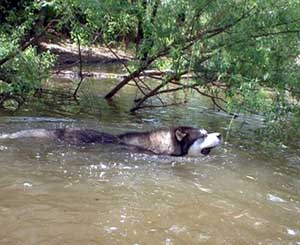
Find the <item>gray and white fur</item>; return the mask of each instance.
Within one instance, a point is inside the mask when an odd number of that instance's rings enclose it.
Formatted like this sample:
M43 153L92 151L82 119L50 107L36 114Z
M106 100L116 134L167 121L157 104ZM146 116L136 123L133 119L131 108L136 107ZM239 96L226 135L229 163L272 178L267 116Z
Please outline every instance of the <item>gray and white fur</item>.
M114 135L101 132L91 129L66 128L56 129L34 129L24 130L9 134L4 134L0 135L0 139L15 139L32 137L37 138L47 138L73 145L96 144L120 144L130 146L149 152L156 154L178 156L191 155L195 156L204 155L208 155L212 149L218 146L222 143L222 139L220 133L212 133L208 134L206 130L189 127L173 127L175 128L159 129L147 132L131 132L118 135Z

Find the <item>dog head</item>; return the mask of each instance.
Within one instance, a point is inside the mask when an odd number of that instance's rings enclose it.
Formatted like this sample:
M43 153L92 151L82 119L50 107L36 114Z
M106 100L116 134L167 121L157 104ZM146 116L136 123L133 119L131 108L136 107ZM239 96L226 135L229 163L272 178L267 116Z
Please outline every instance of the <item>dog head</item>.
M191 146L188 151L188 155L191 156L198 156L202 154L203 155L208 155L212 149L218 146L222 143L222 138L220 133L208 133L203 137L196 140Z
M218 146L222 143L222 138L220 133L207 133L207 131L203 129L199 129L190 127L179 127L174 129L174 134L176 138L176 140L180 143L181 147L181 155L198 156L204 155L208 155L212 149Z

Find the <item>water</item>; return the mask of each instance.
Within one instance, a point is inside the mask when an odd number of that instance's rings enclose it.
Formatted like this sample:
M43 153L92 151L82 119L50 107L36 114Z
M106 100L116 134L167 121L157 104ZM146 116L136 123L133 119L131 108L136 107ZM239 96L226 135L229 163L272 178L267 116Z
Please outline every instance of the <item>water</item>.
M95 146L78 148L57 144L48 140L32 139L8 140L0 141L0 244L96 244L162 244L166 245L187 244L300 244L300 152L296 145L279 146L270 151L261 144L262 140L254 132L255 128L261 127L261 118L250 118L244 123L242 119L235 120L231 127L231 132L227 134L231 118L223 114L211 110L206 102L198 99L192 99L190 103L174 108L164 108L140 112L133 116L126 112L131 105L130 96L136 92L130 86L114 104L108 104L100 97L106 92L109 81L92 81L87 82L81 93L84 99L86 93L93 91L97 100L87 99L78 104L65 99L52 101L49 97L41 102L33 100L15 113L1 112L0 125L0 132L11 132L28 128L51 128L69 126L92 128L111 133L119 133L131 130L146 130L163 126L181 125L202 126L210 131L220 131L226 138L222 147L214 150L210 156L199 158L156 156L138 153L132 153L119 146Z

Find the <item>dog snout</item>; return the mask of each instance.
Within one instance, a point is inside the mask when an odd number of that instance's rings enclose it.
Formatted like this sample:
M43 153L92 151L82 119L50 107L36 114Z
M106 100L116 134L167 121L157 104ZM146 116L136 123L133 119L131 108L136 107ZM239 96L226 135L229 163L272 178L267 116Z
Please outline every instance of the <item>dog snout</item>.
M216 137L220 140L222 140L222 137L220 133L217 133Z

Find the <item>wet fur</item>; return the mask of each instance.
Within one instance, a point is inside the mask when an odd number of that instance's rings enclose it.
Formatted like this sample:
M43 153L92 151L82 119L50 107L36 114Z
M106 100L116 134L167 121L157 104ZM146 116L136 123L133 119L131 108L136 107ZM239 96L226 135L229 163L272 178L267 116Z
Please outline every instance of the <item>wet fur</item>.
M118 136L121 141L121 143L138 147L141 147L156 154L172 155L177 156L182 156L187 154L189 147L199 138L204 136L198 131L200 130L190 127L176 127L178 128L165 129L161 129L150 132L141 133L137 132L126 133ZM176 136L176 132L180 131L184 136L181 140Z
M0 138L5 139L5 138L12 139L27 137L50 138L73 145L96 144L121 144L135 147L150 152L157 154L180 156L186 155L191 145L197 140L205 135L201 133L201 130L191 127L174 127L176 128L164 129L160 129L148 132L133 132L117 135L113 135L90 129L86 129L66 128L49 130L43 129L24 130L11 134L2 135Z

